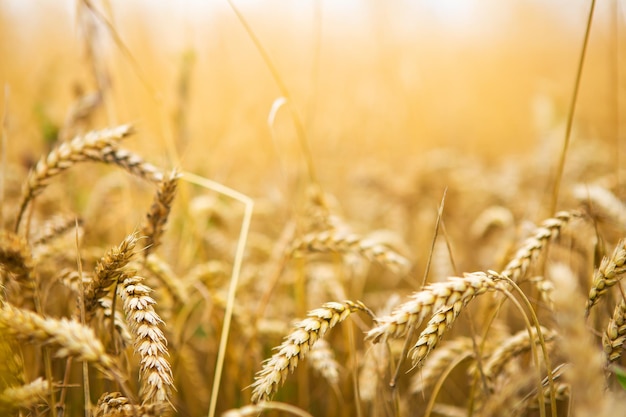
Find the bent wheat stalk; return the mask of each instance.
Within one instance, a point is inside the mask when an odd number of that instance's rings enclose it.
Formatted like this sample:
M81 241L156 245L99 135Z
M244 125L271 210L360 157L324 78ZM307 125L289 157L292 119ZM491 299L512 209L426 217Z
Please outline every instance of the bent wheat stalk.
M114 146L124 138L133 133L132 125L125 124L117 127L90 132L82 136L78 136L71 141L62 144L40 160L35 167L29 174L28 178L23 188L23 195L15 225L15 233L19 230L20 223L28 205L48 184L51 178L68 169L77 163L91 159L100 154L104 148Z

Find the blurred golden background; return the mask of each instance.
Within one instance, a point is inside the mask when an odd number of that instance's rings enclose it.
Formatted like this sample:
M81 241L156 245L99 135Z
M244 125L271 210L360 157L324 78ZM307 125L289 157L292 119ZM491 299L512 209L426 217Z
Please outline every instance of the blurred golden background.
M590 3L585 1L320 1L234 1L265 49L303 122L312 157L322 184L332 186L360 169L386 169L399 175L410 170L416 156L433 147L455 147L459 152L497 158L531 149L546 141L561 145ZM27 163L38 156L64 122L79 97L102 89L103 103L91 114L90 129L128 121L136 123L142 133L128 143L154 162L201 173L254 196L264 191L258 186L303 170L302 153L289 111L284 105L275 115L271 129L267 122L274 102L282 95L263 57L226 1L115 1L93 2L93 7L110 23L114 33L86 7L87 3L70 1L38 2L3 0L0 5L0 81L10 95L0 103L5 113L9 151ZM615 144L618 155L624 148L624 5L616 0L597 4L577 107L574 140L602 140Z

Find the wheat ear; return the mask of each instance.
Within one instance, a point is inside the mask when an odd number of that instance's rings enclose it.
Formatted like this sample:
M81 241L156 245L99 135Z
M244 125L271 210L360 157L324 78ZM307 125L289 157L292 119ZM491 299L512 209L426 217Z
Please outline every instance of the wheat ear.
M50 391L50 383L42 378L38 378L31 382L20 386L12 386L5 389L0 394L0 411L9 412L13 411L19 408L31 408L38 404L46 403L46 397Z
M459 360L463 360L474 356L472 340L466 337L462 337L449 341L437 349L432 355L430 359L425 365L420 372L416 373L412 378L409 390L413 393L419 393L424 391L436 382L450 364Z
M146 248L144 252L144 257L147 257L160 243L161 238L165 230L165 225L168 219L177 189L179 173L175 170L158 184L157 191L143 227L141 233L147 237Z
M496 290L502 277L494 272L490 271L487 273L480 273L466 274L465 290L461 284L458 291L452 292L449 297L445 299L442 305L436 309L425 328L421 333L416 343L411 350L411 355L414 366L421 368L425 360L430 353L437 345L443 336L452 326L466 305L477 296L490 290Z
M398 272L407 271L410 267L410 262L405 258L385 245L372 239L367 239L352 233L347 234L339 232L335 230L327 230L327 231L311 233L304 236L296 240L290 248L290 252L293 256L308 252L318 252L325 253L332 252L345 254L350 253L358 254L371 261L376 262L388 267L394 271Z
M610 258L606 257L603 258L599 267L595 270L592 284L586 304L586 315L588 315L591 309L599 300L602 295L607 292L609 288L615 285L623 276L626 271L626 239L622 239L615 248Z
M142 157L128 150L120 149L115 146L109 146L104 148L101 152L90 154L89 159L113 165L116 165L128 172L140 178L153 183L160 183L163 179L163 174L158 168L151 164L144 161Z
M398 307L391 314L376 320L377 326L368 332L366 338L376 343L388 337L397 338L405 336L411 327L415 328L419 326L425 317L431 316L433 312L437 312L443 308L451 309L452 313L458 314L465 304L478 295L490 290L495 290L498 276L494 273L475 272L468 273L463 277L450 277L447 281L430 284L422 290L412 294L411 299Z
M573 188L573 196L579 201L585 203L590 202L593 207L590 207L592 214L597 215L608 220L621 228L626 228L626 205L614 194L609 190L603 187L596 185L587 185L579 184Z
M289 373L297 367L298 361L304 359L307 354L316 341L324 336L328 330L344 320L352 313L360 310L365 312L366 308L361 302L344 301L340 302L330 302L325 304L320 308L311 311L307 314L307 318L297 323L294 330L287 336L282 344L276 348L277 352L269 359L265 361L262 370L258 372L252 385L253 391L251 399L253 403L269 399L285 381Z
M95 417L162 417L167 410L167 407L165 403L160 403L141 405L137 405L130 403L130 401L119 392L115 392L113 393L105 393L98 400L95 411Z
M37 342L41 344L50 344L57 345L57 357L64 357L72 356L84 361L91 362L97 365L104 374L110 377L117 378L120 374L113 358L106 353L102 344L96 337L92 329L77 322L63 318L59 319L45 318L33 312L12 306L5 302L0 309L0 327L6 335L23 342Z
M31 200L44 190L50 179L71 167L76 163L91 159L100 154L103 149L117 144L121 140L134 132L130 125L122 125L117 127L96 131L92 131L82 136L75 137L72 141L63 143L41 159L30 173L24 186L22 199L16 220L15 231L19 230L20 223L26 209Z
M169 401L170 391L173 386L173 379L170 364L167 358L166 338L159 326L163 322L154 309L155 300L149 296L151 289L142 283L143 278L135 275L127 277L123 282L119 291L124 303L123 307L127 321L134 339L134 347L140 358L140 394L143 405Z
M616 306L612 317L610 320L606 330L603 335L602 339L604 351L607 358L607 362L611 363L617 361L621 357L623 348L626 341L626 302L622 299L618 305Z
M498 347L493 351L484 365L483 372L488 379L493 381L499 375L506 364L513 358L531 349L528 330L523 330L500 342ZM553 340L556 336L555 333L541 326L541 332L546 343ZM533 327L531 331L533 339L532 343L538 344L539 340L537 337L537 329Z
M11 275L21 286L31 291L35 288L36 282L34 268L34 262L30 247L26 241L16 234L5 231L0 231L0 269Z
M107 295L110 287L122 277L124 269L134 257L135 249L138 239L136 233L131 233L117 246L110 249L100 260L96 265L93 279L86 285L84 298L86 317L87 323L92 318L95 311L99 306L98 300Z
M531 236L527 238L511 260L510 260L500 274L511 279L512 281L517 282L524 277L528 269L532 263L539 255L542 252L548 241L558 236L561 230L575 217L579 217L580 213L563 211L555 214L555 216L544 221L541 226L537 228Z

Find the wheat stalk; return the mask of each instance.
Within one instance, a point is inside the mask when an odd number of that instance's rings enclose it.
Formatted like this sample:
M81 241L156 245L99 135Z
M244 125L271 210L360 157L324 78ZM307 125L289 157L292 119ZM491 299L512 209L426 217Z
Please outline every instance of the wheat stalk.
M149 296L151 289L142 283L143 278L135 275L125 278L119 292L124 303L123 307L127 321L134 338L134 347L140 358L140 381L141 385L140 394L143 405L169 401L170 391L173 386L173 379L169 362L167 358L166 338L159 326L163 322L154 309L155 300Z
M328 330L344 320L352 313L360 310L365 312L366 308L361 302L344 301L340 302L330 302L325 304L320 308L311 311L307 314L307 318L295 324L294 330L287 336L282 344L276 348L277 352L269 359L265 361L262 370L258 372L252 385L253 391L251 399L253 403L269 399L285 381L289 373L297 367L298 361L304 359L307 354L316 341L324 336Z
M30 201L43 191L48 184L50 179L80 162L95 158L100 155L103 149L114 146L124 138L133 133L131 125L122 125L117 127L89 132L82 136L75 137L72 141L61 144L38 162L34 169L30 171L28 178L23 188L23 196L20 204L15 226L15 231L19 230L22 217Z

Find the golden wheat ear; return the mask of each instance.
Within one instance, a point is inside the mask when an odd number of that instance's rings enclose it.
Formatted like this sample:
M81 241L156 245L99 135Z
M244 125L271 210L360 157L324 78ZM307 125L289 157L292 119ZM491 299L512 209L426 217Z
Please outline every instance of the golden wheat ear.
M256 404L260 401L269 400L272 396L285 381L289 373L294 371L300 360L304 359L315 343L337 324L343 321L351 314L357 311L367 311L367 308L360 302L344 301L342 302L330 302L325 304L320 308L311 311L307 314L307 318L297 323L293 331L287 336L282 344L276 348L278 352L265 362L262 369L258 372L253 385L252 402Z
M115 360L105 352L104 347L91 328L85 326L78 322L64 318L60 319L46 318L33 312L15 307L5 302L0 308L0 328L5 335L21 342L56 346L57 357L75 357L83 361L94 363L108 377L112 379L120 379L121 374Z
M35 197L43 191L53 177L70 168L77 163L100 157L103 150L117 145L120 141L134 132L132 125L122 125L117 127L90 132L84 135L75 137L72 141L64 143L50 152L47 156L42 157L36 165L30 172L27 180L23 187L22 198L15 225L15 232L19 230L21 221L28 205Z
M167 222L177 190L178 182L180 175L177 170L174 170L158 184L156 193L146 219L142 228L142 234L147 237L146 247L144 251L144 257L146 257L160 245L162 237L165 231L165 226Z
M163 322L154 309L155 300L148 295L152 290L143 283L143 278L129 273L128 277L123 280L119 292L124 303L123 307L134 341L134 348L140 357L140 395L143 405L161 403L168 403L173 385L173 378L170 364L167 358L167 340L160 326Z

